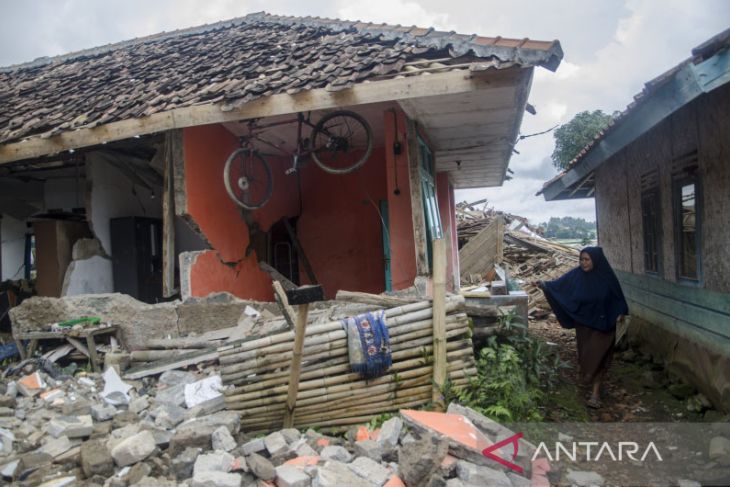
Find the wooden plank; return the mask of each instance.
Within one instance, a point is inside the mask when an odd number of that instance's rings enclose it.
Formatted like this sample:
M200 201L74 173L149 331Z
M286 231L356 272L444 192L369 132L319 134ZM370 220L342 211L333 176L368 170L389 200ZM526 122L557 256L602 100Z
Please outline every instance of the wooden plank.
M296 234L288 219L284 217L283 221L290 239L298 255L301 260L306 273L311 284L318 284L317 278L300 242L296 235Z
M491 266L498 261L500 245L499 242L499 226L498 219L496 218L485 227L476 235L469 240L459 252L460 274L465 277L471 274L477 274L481 275L490 270Z
M323 88L306 91L293 95L279 94L261 98L225 112L221 104L208 104L179 108L141 118L129 119L89 128L82 128L45 138L41 134L21 141L0 146L0 164L57 153L67 150L95 145L173 129L279 115L422 97L429 97L489 90L513 85L518 82L521 68L516 67L473 74L467 70L445 72L428 75L368 82L359 84L349 89L333 92Z
M371 305L388 308L395 307L419 301L419 298L404 298L389 296L377 295L368 293L339 290L336 294L335 300Z
M430 274L427 256L427 237L425 215L424 211L420 171L420 152L418 142L418 135L416 122L409 118L407 124L408 162L412 218L414 237L416 260L416 274L420 276L426 276Z
M166 298L172 297L177 291L175 284L175 240L174 175L173 148L173 134L169 131L165 134L164 149L164 175L162 205L163 228L162 231L162 295Z
M496 254L496 263L502 263L504 259L503 252L504 228L504 219L502 215L497 215L496 220L497 227L496 230L496 243L497 247Z
M199 352L183 355L167 360L158 361L148 365L128 369L124 375L125 379L133 380L138 379L152 375L160 374L166 371L185 367L207 361L214 361L219 359L218 351L214 349L206 349Z
M296 314L293 309L289 304L285 291L282 286L278 281L273 281L272 285L274 292L275 298L277 302L282 310L283 315L288 324L291 330L296 328Z
M261 270L267 273L271 276L273 281L278 281L284 290L291 290L297 288L296 284L293 283L283 275L274 268L267 263L263 261L259 261L258 265Z
M289 428L293 427L294 421L294 415L301 371L302 354L303 350L309 304L306 303L299 306L296 324L294 345L289 378L285 412L284 414L283 428Z
M446 350L446 315L445 306L446 284L446 259L445 240L441 238L432 240L433 258L433 352L434 356L433 369L432 401L436 410L444 411L446 406L442 393L446 380L447 371Z

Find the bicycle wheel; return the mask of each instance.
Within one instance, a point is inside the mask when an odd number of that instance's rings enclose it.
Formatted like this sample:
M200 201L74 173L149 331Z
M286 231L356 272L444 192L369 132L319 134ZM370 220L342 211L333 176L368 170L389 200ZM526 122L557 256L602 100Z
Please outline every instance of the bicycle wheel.
M327 115L320 119L313 131L311 138L311 154L317 165L327 172L335 174L343 174L351 172L363 165L367 160L372 151L372 131L367 121L359 114L349 111L337 111Z
M241 207L252 210L262 207L269 199L272 193L272 173L269 165L261 155L249 148L240 148L230 154L225 164L224 171L224 182L226 190L230 198Z

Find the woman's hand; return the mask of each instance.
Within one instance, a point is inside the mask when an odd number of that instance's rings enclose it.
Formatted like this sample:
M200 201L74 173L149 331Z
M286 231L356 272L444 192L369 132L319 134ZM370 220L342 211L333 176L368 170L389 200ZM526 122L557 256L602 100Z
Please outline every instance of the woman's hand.
M543 288L544 290L544 281L538 280L534 280L530 282L530 284L542 290Z
M625 315L619 315L617 318L617 323L623 323L623 322L625 319Z

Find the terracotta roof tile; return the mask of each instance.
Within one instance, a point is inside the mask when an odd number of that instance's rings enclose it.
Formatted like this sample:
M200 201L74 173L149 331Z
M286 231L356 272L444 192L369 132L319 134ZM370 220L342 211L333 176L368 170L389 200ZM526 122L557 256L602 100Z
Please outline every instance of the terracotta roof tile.
M156 35L0 69L0 144L39 134L48 135L152 114L181 107L209 103L222 103L223 110L242 105L259 97L319 88L339 90L369 79L403 74L406 63L421 58L457 58L468 56L473 61L489 61L499 68L505 63L556 68L563 56L559 43L482 37L419 28L324 19L277 16L260 13L225 22Z

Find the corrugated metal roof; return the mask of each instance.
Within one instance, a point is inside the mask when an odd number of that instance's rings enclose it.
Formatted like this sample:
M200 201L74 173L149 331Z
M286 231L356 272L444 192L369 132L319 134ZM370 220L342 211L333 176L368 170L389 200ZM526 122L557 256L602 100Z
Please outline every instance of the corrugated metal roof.
M645 101L649 99L681 70L688 65L698 64L726 49L730 46L730 29L727 29L692 50L692 56L658 76L647 82L641 92L635 95L632 102L617 116L611 121L607 127L598 133L590 143L586 145L561 173L543 184L543 189L536 194L541 194L549 187L562 179L572 170L579 165L592 150L626 121ZM591 196L593 191L588 190ZM580 195L585 198L585 193Z

